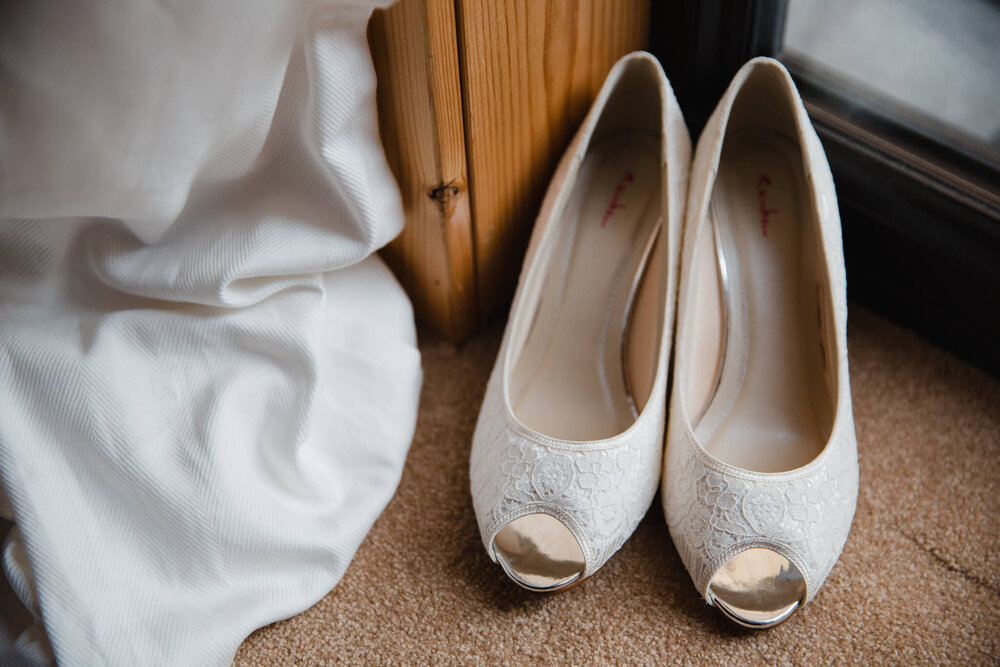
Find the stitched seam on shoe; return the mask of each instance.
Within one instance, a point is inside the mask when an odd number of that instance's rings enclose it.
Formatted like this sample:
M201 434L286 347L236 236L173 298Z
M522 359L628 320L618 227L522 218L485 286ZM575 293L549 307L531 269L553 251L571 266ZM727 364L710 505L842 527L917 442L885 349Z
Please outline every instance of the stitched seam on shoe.
M835 448L844 446L845 437L842 432L848 426L837 423L834 428L822 452L806 465L790 471L772 473L758 472L739 468L718 460L706 451L697 441L689 427L685 423L681 439L686 441L693 455L708 469L723 475L731 476L740 480L773 484L791 481L820 474L832 456Z
M562 451L592 452L599 451L609 451L632 445L635 438L641 435L648 421L657 419L665 413L665 399L662 406L657 406L644 410L626 431L609 439L590 441L566 441L550 438L534 431L509 417L506 410L501 410L503 420L508 429L515 435L534 444ZM658 393L655 385L651 397Z

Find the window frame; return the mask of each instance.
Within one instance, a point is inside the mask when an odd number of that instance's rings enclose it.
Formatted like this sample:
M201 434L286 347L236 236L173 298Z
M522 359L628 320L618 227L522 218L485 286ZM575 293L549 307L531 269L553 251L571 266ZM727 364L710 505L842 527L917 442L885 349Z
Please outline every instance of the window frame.
M874 99L863 90L816 68L782 49L787 0L706 0L683 2L669 8L654 8L650 43L672 81L693 134L697 136L732 76L745 61L760 54L778 58L789 69L826 151L836 183L843 226L849 297L1000 377L1000 217L1000 164L957 136L885 100Z

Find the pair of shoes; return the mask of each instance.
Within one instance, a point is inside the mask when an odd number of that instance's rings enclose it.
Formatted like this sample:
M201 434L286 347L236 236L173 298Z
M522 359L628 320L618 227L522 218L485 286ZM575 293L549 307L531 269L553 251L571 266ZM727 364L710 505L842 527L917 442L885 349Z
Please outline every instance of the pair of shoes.
M739 71L702 133L692 164L690 138L672 91L655 57L635 52L616 63L555 174L534 229L500 351L486 391L474 437L470 465L471 490L482 539L490 557L519 585L538 592L564 591L599 570L633 532L660 486L669 531L699 593L732 620L747 627L770 627L788 618L816 594L844 547L856 504L858 469L846 356L846 295L840 224L832 178L821 146L788 73L777 61L758 57ZM676 304L677 328L667 425L668 385Z

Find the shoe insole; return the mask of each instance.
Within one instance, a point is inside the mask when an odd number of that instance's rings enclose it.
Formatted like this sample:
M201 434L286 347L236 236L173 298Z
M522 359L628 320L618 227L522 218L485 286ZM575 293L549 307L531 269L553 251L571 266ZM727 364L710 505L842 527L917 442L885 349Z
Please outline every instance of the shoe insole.
M722 315L706 321L704 340L722 350L712 395L694 431L709 453L730 465L761 472L789 471L809 463L822 449L824 444L812 394L817 385L815 360L822 344L814 327L806 326L805 290L813 289L815 281L804 279L802 238L807 204L802 159L797 145L778 133L754 130L727 137L712 196L708 233L713 236L700 244L702 264L707 247L716 255L719 278L711 288L702 290L723 309ZM711 332L721 318L722 334ZM711 373L712 368L695 368L696 373ZM704 382L697 391L705 392L708 386Z
M641 271L654 264L649 254L659 226L661 181L659 139L643 133L617 133L590 147L579 169L576 183L558 222L560 233L550 257L533 322L511 373L511 402L516 417L531 429L554 438L577 441L601 439L618 434L630 426L636 415L623 364L626 321L633 307Z

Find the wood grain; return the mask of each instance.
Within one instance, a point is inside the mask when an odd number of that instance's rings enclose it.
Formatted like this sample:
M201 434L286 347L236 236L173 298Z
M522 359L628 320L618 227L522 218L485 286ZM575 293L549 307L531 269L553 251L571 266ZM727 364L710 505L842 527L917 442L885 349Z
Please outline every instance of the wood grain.
M464 119L474 231L478 305L483 320L504 314L520 271L520 265L533 222L550 175L612 65L621 55L645 47L648 35L649 0L456 0Z
M375 11L369 26L369 40L377 75L380 131L387 158L401 189L406 221L404 232L382 252L412 299L417 317L456 343L471 334L477 318L474 262L457 45L457 33L454 0L400 0L391 9Z

